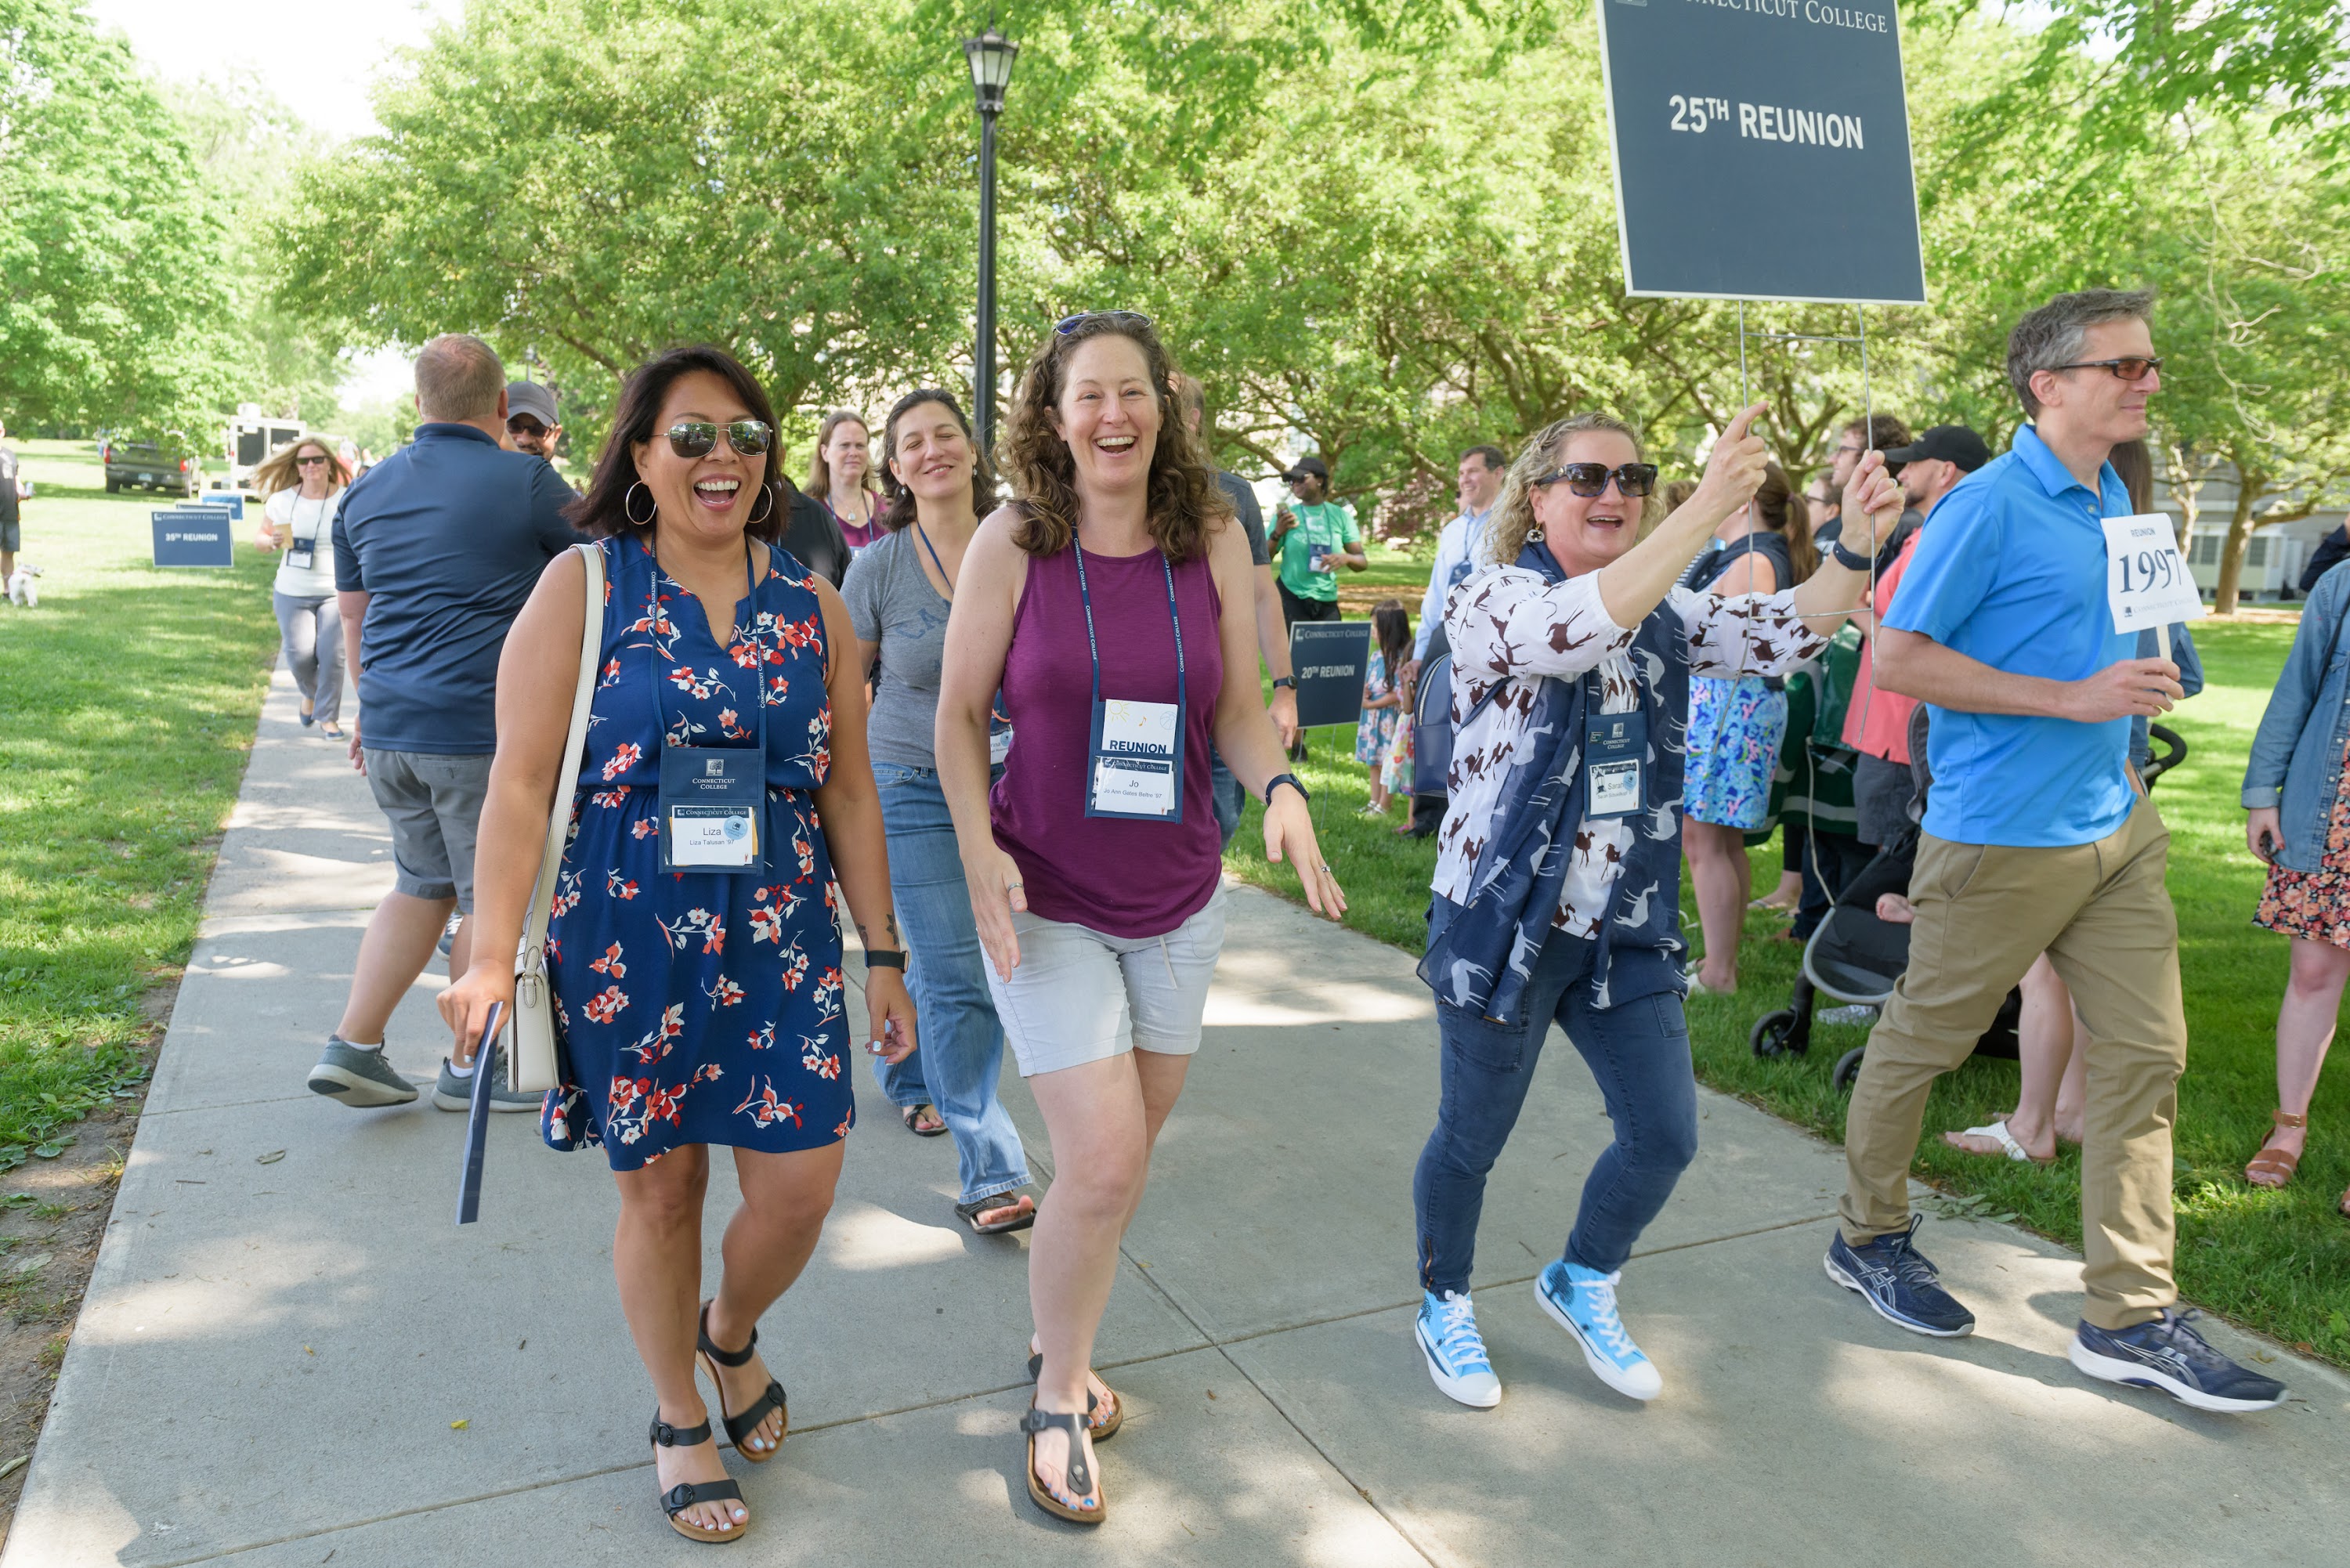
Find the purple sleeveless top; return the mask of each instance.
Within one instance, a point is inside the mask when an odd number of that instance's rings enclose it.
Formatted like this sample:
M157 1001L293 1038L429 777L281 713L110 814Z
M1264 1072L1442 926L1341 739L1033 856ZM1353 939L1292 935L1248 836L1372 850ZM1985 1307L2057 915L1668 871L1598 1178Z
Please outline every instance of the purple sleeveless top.
M1128 940L1166 934L1209 903L1221 876L1221 846L1211 799L1210 751L1214 711L1223 675L1219 632L1221 604L1206 558L1173 567L1187 680L1180 824L1085 816L1092 687L1085 612L1073 549L1029 561L1001 685L1014 738L1004 773L991 792L995 840L1020 866L1028 908L1036 915ZM1105 699L1170 702L1176 700L1176 659L1161 555L1154 550L1125 558L1085 555Z

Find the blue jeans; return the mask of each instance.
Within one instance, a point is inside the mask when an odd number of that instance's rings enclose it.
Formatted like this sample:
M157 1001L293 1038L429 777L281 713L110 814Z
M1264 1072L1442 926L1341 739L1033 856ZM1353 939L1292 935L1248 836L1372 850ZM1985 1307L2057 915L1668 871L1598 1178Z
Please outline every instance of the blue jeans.
M1605 1011L1593 1006L1588 978L1596 943L1553 930L1536 961L1523 1026L1505 1026L1439 1002L1441 1086L1438 1122L1420 1156L1413 1183L1422 1285L1427 1292L1468 1292L1485 1180L1515 1124L1554 1018L1584 1058L1602 1092L1616 1139L1596 1163L1584 1187L1578 1217L1563 1251L1566 1261L1606 1273L1620 1269L1643 1230L1659 1211L1696 1151L1697 1122L1693 1065L1680 997L1670 992L1630 999Z
M876 1060L874 1073L882 1094L897 1106L933 1104L952 1135L959 1157L962 1199L966 1204L1024 1186L1030 1179L1019 1135L995 1095L1005 1040L991 996L951 820L936 772L876 760L871 763L884 816L896 915L910 955L907 981L916 1007L919 1049L897 1065Z
M1243 786L1217 752L1211 747L1211 786L1214 814L1219 828L1222 850L1228 851L1241 823L1245 798Z

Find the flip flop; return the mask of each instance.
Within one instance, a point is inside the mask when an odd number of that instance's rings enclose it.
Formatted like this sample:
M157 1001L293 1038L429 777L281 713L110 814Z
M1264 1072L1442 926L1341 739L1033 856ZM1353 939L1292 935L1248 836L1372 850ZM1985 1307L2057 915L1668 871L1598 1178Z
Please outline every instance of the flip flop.
M921 1112L928 1110L934 1117L938 1117L936 1107L929 1103L923 1102L910 1106L900 1107L901 1119L907 1129L920 1137L931 1137L944 1135L949 1129L941 1116L936 1127L927 1128L916 1125Z
M1010 1219L983 1224L978 1218L981 1214L1016 1204L1021 1198L1029 1196L1025 1188L990 1195L969 1203L957 1202L954 1207L956 1214L977 1235L1003 1234L1030 1228L1035 1223L1037 1210L1032 1197L1027 1209Z
M1073 1413L1045 1412L1032 1406L1022 1417L1021 1428L1027 1438L1027 1484L1032 1499L1047 1512L1076 1524L1098 1525L1107 1518L1106 1500L1099 1497L1090 1461L1083 1445L1085 1417ZM1068 1490L1079 1499L1091 1495L1097 1498L1096 1507L1088 1510L1072 1506L1054 1497L1035 1469L1035 1438L1038 1433L1055 1426L1067 1431L1069 1449L1064 1474Z
M2033 1157L2013 1137L2008 1128L2005 1119L2002 1118L1985 1126L1967 1128L1955 1137L1989 1138L1999 1145L2004 1158L2012 1161L2031 1163L2045 1167L2055 1164L2054 1157L2043 1159ZM1945 1142L1960 1152L1982 1154L1987 1151L1968 1149L1951 1141L1952 1135L1945 1134Z

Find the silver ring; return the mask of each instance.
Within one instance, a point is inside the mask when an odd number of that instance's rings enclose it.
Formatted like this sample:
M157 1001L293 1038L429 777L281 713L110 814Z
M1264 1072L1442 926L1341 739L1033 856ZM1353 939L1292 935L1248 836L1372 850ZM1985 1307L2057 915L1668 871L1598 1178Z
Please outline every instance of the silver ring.
M1017 879L1007 881L1005 885L1008 888L1021 888L1024 886L1023 882Z

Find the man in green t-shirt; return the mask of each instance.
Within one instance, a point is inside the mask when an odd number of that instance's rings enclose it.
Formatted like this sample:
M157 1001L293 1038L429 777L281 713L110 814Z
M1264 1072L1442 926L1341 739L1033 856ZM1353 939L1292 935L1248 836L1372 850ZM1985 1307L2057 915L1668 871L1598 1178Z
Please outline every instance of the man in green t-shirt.
M1329 470L1321 459L1308 455L1283 474L1295 500L1278 504L1268 543L1279 560L1278 587L1289 623L1340 619L1335 573L1340 563L1357 572L1368 567L1354 511L1347 504L1329 500Z

